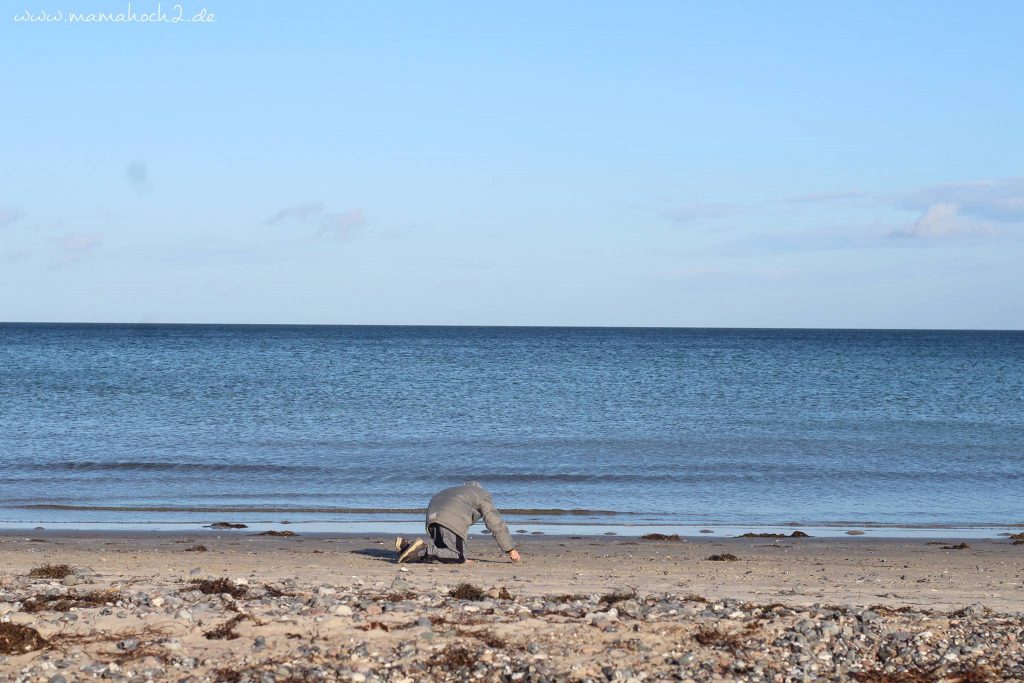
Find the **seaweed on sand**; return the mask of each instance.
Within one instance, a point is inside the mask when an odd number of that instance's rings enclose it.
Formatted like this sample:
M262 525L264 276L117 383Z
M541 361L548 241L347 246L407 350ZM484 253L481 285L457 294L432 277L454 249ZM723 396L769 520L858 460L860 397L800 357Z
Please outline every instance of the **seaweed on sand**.
M698 643L705 646L721 648L735 651L742 648L742 640L737 634L724 632L714 628L708 627L702 627L692 636Z
M197 590L205 594L216 594L218 595L226 593L235 598L244 596L248 592L248 587L243 585L239 585L225 578L217 579L195 579L190 582L192 590Z
M0 623L0 655L18 655L41 649L48 644L36 629L26 626L9 623Z
M968 543L962 543L955 545L943 545L940 549L947 550L964 550L972 548Z
M723 554L718 554L712 555L706 558L709 561L727 561L732 562L737 561L740 559L733 554L729 553L725 553Z
M681 537L677 534L672 534L668 535L659 533L649 533L641 536L641 540L656 541L682 541Z
M264 588L268 596L273 598L288 597L296 597L295 594L284 591L277 587L269 583L265 583Z
M271 530L266 531L255 534L257 536L285 537L295 537L299 535L294 532L289 530L281 531Z
M459 635L469 636L479 640L489 647L503 650L509 648L509 643L504 639L499 636L492 630L486 629L475 631L464 629L459 629Z
M808 534L802 531L797 530L788 535L780 533L756 533L750 532L740 535L739 538L805 538L810 537Z
M217 522L210 525L207 525L206 528L217 529L236 529L249 528L246 524L239 523L223 522Z
M888 673L876 671L858 672L851 672L850 677L859 683L928 683L934 679L931 675L919 669L914 668L902 672Z
M234 630L237 625L248 617L238 614L223 624L204 633L204 638L212 640L234 640L240 636Z
M28 575L31 578L63 579L73 573L72 567L66 564L55 565L51 564L44 565L31 569Z
M73 608L86 608L103 606L108 604L113 604L123 598L119 593L107 591L96 591L83 593L71 593L62 596L40 595L31 596L22 602L22 611L29 613L34 613L47 610L66 612Z
M601 597L599 602L603 605L611 606L619 602L636 598L638 593L633 589L628 591L614 591Z
M182 550L185 552L207 552L208 548L204 545L200 544L196 544L198 545L191 546Z
M432 669L445 671L453 673L458 672L466 672L474 667L479 659L477 655L465 646L459 645L450 645L432 658L431 667Z
M481 601L485 599L486 595L484 591L479 587L469 583L461 583L449 592L450 597L462 600Z

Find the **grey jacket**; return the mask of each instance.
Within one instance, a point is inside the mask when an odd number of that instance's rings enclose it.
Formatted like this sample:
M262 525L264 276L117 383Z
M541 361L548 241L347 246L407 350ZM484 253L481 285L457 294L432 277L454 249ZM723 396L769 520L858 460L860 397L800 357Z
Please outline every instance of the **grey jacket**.
M476 482L467 482L463 485L444 489L435 495L429 502L426 517L426 526L438 524L447 528L464 540L467 538L470 526L483 518L487 529L491 531L501 550L507 553L513 549L515 545L506 525L495 507L490 493Z

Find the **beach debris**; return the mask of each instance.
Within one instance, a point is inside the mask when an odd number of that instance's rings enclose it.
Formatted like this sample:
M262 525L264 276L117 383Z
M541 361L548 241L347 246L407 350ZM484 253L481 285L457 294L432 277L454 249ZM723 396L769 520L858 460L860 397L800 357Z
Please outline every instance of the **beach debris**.
M1011 540L1024 540L1024 533L1018 533L1014 534L1011 534L1007 537Z
M234 598L238 598L244 596L248 591L248 587L244 585L240 585L226 578L219 578L217 579L195 579L190 582L190 589L199 591L205 594L211 594L220 595L227 594Z
M33 568L29 571L28 576L33 578L63 579L73 573L73 569L70 565L64 564L55 565L51 564L47 564Z
M217 522L212 524L204 526L206 528L217 529L239 529L248 528L248 525L240 523L222 522Z
M741 538L807 538L811 536L804 532L797 530L788 535L781 533L758 533L748 532L737 537Z
M22 601L22 611L29 613L34 613L42 611L49 611L66 612L74 608L78 609L83 608L98 607L113 604L123 599L121 594L113 591L94 591L83 593L69 593L65 595L57 594L41 594L30 596Z
M634 588L627 590L617 590L610 593L606 594L599 599L599 604L610 606L620 602L635 599L637 596L637 592Z
M481 601L487 597L485 592L479 587L469 583L460 583L448 593L452 597L460 600Z
M48 656L18 665L25 680L55 682L91 679L122 680L317 681L396 681L719 680L849 680L871 683L1024 680L1023 620L1019 613L996 612L977 603L949 613L923 609L921 605L762 604L727 598L667 593L639 593L637 588L621 587L608 592L565 595L537 594L521 583L523 594L512 596L502 587L459 589L424 587L414 602L394 603L388 589L409 587L393 581L364 582L358 577L342 586L290 577L232 599L215 595L229 586L212 584L209 594L193 586L172 596L166 578L119 597L109 609L40 617L13 615L62 626L46 637L22 625L0 624L0 655L18 655L45 648ZM0 603L15 604L40 587L23 576L0 588ZM15 629L29 644L8 648L6 638ZM130 620L110 629L99 617ZM487 596L477 600L467 594L479 591ZM150 627L140 625L159 614ZM259 628L246 630L245 621Z
M641 536L641 540L656 541L682 541L681 537L677 534L668 535L660 533L649 533Z
M708 561L727 561L732 562L740 560L736 555L729 553L724 553L722 554L715 554L710 556L705 559Z
M41 649L48 644L36 629L27 626L10 623L0 623L0 655L18 655Z
M285 537L294 537L299 535L293 531L287 530L281 531L273 530L266 531L255 534L257 536Z
M941 546L941 549L946 550L966 550L971 548L971 546L964 542L954 545L945 545Z
M213 640L234 640L240 636L234 630L237 625L247 618L245 615L237 614L226 622L212 629L207 631L203 634L206 639Z
M183 552L206 552L209 550L206 546L201 544L197 544L184 549Z
M693 637L696 642L702 645L734 651L742 650L742 640L738 634L723 631L713 627L705 627L698 630Z

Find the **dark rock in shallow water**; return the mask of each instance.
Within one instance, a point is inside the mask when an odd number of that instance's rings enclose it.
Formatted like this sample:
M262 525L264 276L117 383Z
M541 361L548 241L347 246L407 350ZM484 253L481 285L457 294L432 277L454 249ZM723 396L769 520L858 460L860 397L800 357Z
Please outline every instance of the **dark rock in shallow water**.
M206 528L217 529L235 529L248 528L247 525L239 523L221 522L217 522L210 525L207 525Z

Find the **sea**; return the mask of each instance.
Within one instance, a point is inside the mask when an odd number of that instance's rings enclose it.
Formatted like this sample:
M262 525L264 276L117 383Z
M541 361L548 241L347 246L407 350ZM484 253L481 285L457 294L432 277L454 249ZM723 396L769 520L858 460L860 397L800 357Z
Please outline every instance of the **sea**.
M825 535L861 530L871 534L912 535L946 529L969 535L1006 534L1024 525L1024 332L874 330L85 324L0 324L0 528L175 529L228 521L257 529L289 524L315 531L378 531L422 529L422 509L437 490L473 479L486 486L516 533L637 534L654 530L687 534L802 529Z

